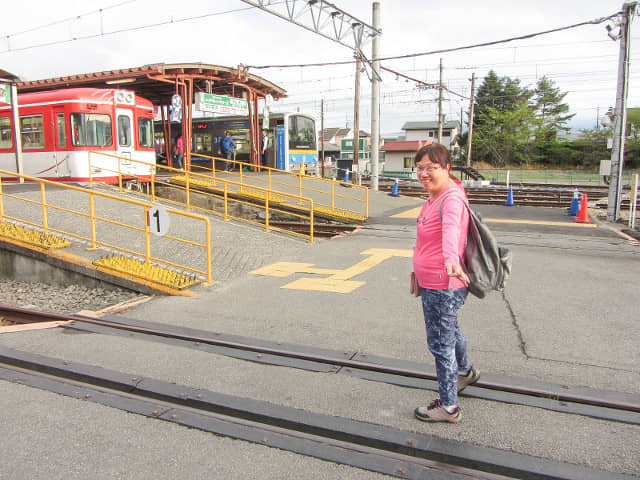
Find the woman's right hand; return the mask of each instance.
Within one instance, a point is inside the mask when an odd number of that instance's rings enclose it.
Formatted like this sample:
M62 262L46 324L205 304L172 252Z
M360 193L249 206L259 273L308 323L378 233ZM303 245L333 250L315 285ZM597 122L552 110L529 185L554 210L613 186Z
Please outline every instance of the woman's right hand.
M420 296L420 288L416 277L414 272L411 272L410 277L410 293L415 296L418 297Z

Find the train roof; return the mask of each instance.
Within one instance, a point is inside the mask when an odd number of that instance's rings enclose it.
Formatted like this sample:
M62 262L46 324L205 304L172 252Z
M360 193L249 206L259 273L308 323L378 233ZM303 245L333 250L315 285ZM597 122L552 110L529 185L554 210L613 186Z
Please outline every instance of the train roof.
M101 103L113 103L117 92L122 92L126 94L129 90L110 89L100 88L70 88L68 89L55 89L19 94L20 104L24 106L32 104L51 103L76 100L81 101ZM139 96L135 96L135 104L142 107L153 107L153 104L148 100ZM124 100L119 103L126 103Z
M176 88L174 83L177 77L193 80L194 91L210 91L215 94L233 96L248 86L262 96L270 95L275 99L286 97L286 90L258 76L249 73L240 66L236 68L200 63L187 63L167 64L161 63L138 67L81 74L37 80L17 82L17 88L20 93L34 92L44 90L80 87L107 88L119 87L128 89L149 100L155 105L169 105Z

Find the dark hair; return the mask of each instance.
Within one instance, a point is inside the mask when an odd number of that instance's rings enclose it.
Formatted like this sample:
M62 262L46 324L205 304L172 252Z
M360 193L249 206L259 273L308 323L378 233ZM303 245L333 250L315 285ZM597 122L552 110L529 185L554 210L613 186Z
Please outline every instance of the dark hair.
M432 163L439 164L444 169L451 165L451 155L449 150L440 143L431 143L421 147L416 153L414 160L414 165L416 165L426 156ZM456 177L452 173L449 169L449 177L452 179L457 181Z
M417 165L426 155L432 163L438 164L443 168L445 168L451 164L451 155L448 149L441 144L437 143L431 143L421 147L416 153L414 159L414 165Z

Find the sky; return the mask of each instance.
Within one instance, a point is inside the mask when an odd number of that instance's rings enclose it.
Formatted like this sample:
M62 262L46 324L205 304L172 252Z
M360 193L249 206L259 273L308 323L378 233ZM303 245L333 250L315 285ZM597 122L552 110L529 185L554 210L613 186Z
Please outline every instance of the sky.
M32 0L28 2L12 1L0 17L0 68L29 80L160 63L197 62L234 67L241 63L250 66L249 72L260 76L286 89L288 97L273 104L274 111L304 111L320 117L320 103L324 102L324 127L353 127L355 64L282 67L288 65L347 62L353 60L352 50L239 0L62 0ZM476 89L492 68L498 75L520 80L522 87L532 87L545 75L566 95L564 101L575 115L569 126L573 129L593 128L609 107L615 107L620 42L609 39L604 22L492 46L381 62L383 66L428 83L438 83L441 58L445 86L454 93L445 92L443 108L447 120L467 121L472 73L476 74ZM623 0L584 0L476 1L438 2L431 0L380 0L382 36L379 43L382 58L474 45L564 27L609 16L623 9ZM381 133L399 133L406 121L433 121L437 119L437 90L422 88L398 75L382 73L381 96ZM640 107L640 24L637 15L632 27L628 107ZM372 0L335 0L331 3L365 23L372 24ZM370 131L371 86L367 71L361 73L360 130ZM371 58L371 42L364 44L363 53Z

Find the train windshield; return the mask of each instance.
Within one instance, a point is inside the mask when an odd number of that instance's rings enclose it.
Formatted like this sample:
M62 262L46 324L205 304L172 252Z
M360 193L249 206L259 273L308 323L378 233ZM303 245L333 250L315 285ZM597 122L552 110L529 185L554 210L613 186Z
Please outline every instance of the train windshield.
M98 147L109 146L113 144L112 129L112 121L110 116L105 114L85 113L71 113L71 120L72 141L74 146L89 146Z
M307 117L296 115L291 115L289 118L289 150L316 150L315 125L315 121Z
M141 147L153 147L154 145L153 141L154 137L153 124L153 119L149 118L140 118L138 121L139 143Z

